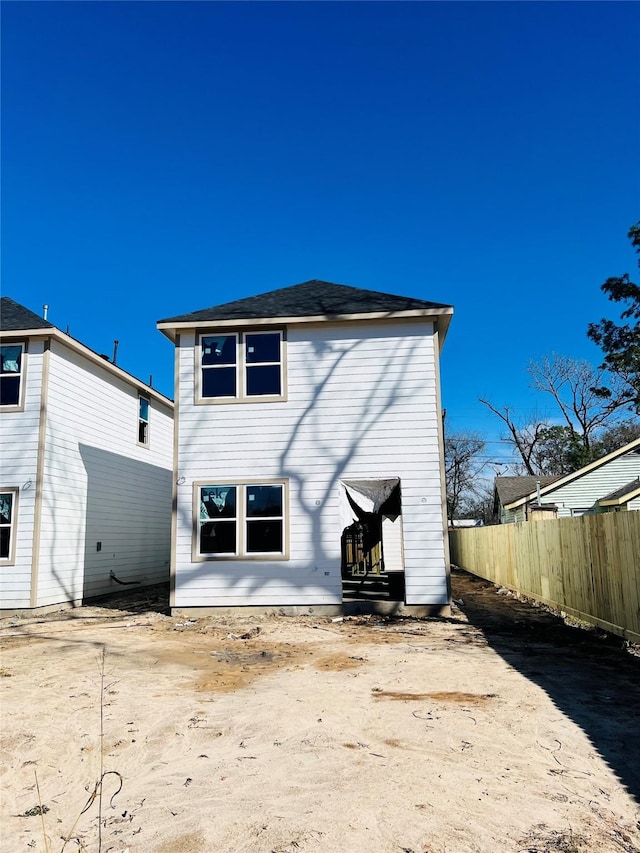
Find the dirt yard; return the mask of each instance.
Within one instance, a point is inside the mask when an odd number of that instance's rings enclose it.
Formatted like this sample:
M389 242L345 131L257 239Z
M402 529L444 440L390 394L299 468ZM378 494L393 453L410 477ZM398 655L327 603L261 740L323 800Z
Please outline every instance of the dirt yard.
M211 617L190 622L168 616L163 591L143 592L105 604L33 617L1 619L2 804L1 853L80 851L124 853L314 853L464 853L470 851L640 852L640 660L619 641L573 627L461 572L454 573L454 597L460 601L451 619L284 617Z

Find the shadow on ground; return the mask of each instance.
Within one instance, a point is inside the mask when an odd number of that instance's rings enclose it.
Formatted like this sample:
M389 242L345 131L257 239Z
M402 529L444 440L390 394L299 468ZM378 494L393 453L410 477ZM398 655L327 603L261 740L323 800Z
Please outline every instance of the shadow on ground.
M634 798L640 803L640 658L628 650L623 640L595 629L569 626L559 617L507 594L500 594L494 584L455 568L452 572L453 596L471 624L481 630L490 646L511 666L545 691L560 711L578 725Z
M560 711L578 725L634 798L640 803L640 655L631 654L621 639L597 630L567 625L560 617L508 594L500 594L493 584L454 567L452 571L453 597L471 625L481 630L489 645L512 667L544 690ZM168 584L120 592L87 602L91 606L133 613L154 612L165 614L170 613ZM465 624L455 617L441 620L461 628ZM79 615L78 611L62 611L71 618Z

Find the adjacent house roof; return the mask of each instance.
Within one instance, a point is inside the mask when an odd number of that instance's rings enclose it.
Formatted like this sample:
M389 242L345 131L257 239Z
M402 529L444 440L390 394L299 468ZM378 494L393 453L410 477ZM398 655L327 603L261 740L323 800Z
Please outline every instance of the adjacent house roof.
M54 328L52 324L30 310L16 302L9 297L4 296L0 298L0 331L21 331L25 330Z
M550 484L561 478L558 475L554 476L535 476L527 475L525 476L500 476L495 478L495 488L497 492L499 500L503 507L522 497L537 493L537 482L540 482L541 488Z
M124 370L67 333L63 332L57 327L9 297L3 296L0 300L0 335L4 341L24 340L32 336L54 338L82 355L90 361L101 366L113 374L118 376L145 394L172 408L174 402L130 373Z
M640 477L636 479L612 492L597 501L600 506L610 505L620 505L625 503L640 495Z
M541 488L541 495L546 495L582 476L601 467L611 461L628 453L636 452L640 452L640 437L607 455L585 466L570 474L564 475L555 479L552 483ZM512 509L535 498L536 497L535 482L534 487L529 492L516 497L512 497L507 504L503 502L503 506L508 509Z
M183 328L215 323L279 320L310 320L406 316L443 316L442 330L444 334L453 309L450 305L390 294L317 280L310 281L158 321L158 327L164 331L179 327Z

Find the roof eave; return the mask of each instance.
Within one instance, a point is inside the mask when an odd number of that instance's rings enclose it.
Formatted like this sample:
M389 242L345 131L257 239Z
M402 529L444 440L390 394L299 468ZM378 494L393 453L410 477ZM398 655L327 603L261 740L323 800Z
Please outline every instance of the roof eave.
M173 410L175 405L172 400L131 374L109 361L81 342L63 332L58 327L53 326L45 329L28 329L22 330L0 331L0 340L5 339L19 340L27 338L53 338L84 356L90 361L104 368L109 372L131 385L141 392Z
M0 330L0 339L6 339L30 337L50 337L56 330L56 326L51 326L44 328L23 329L11 330Z
M640 496L640 487L632 490L617 498L611 499L601 499L597 502L599 506L615 506L624 504Z
M287 316L263 318L244 318L201 320L194 320L179 322L163 321L157 322L157 328L171 340L175 342L176 335L182 332L197 329L211 329L244 327L294 325L327 322L343 322L367 320L386 320L420 318L435 321L440 337L440 346L444 342L453 313L453 307L447 306L440 308L414 309L405 311L353 313L346 314L301 316Z

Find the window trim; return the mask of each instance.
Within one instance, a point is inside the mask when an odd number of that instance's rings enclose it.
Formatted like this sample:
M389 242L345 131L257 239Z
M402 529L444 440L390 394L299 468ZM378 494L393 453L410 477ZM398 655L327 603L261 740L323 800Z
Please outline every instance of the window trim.
M20 370L18 374L0 374L0 376L9 375L19 376L19 392L17 404L0 404L0 412L16 412L24 410L24 406L25 392L24 388L26 381L27 353L28 351L27 342L22 340L8 340L3 338L0 342L0 346L17 346L21 347Z
M192 506L193 521L191 562L281 562L290 560L289 541L290 520L289 505L289 480L285 478L218 478L214 476L206 480L193 481ZM237 554L202 554L199 549L200 529L200 490L204 487L219 486L236 486L236 542ZM282 535L283 549L281 553L263 552L249 552L246 548L247 537L246 486L263 486L282 485L283 512L282 517Z
M1 486L0 493L5 494L12 494L11 522L8 525L0 523L0 527L9 527L10 532L9 547L9 552L8 557L4 558L0 557L0 566L11 566L15 565L16 540L17 536L17 527L19 496L19 489L16 487L7 487Z
M285 328L247 328L239 330L222 329L218 331L214 329L197 330L194 349L194 405L224 405L232 404L286 402L288 397L287 378L287 336ZM202 392L202 370L214 367L202 365L202 342L203 338L216 336L235 337L236 341L236 395L223 397L203 397ZM247 364L246 355L246 335L268 335L278 334L280 339L280 377L281 389L280 394L246 395L247 369L252 366L258 367L261 363ZM276 362L265 362L264 364L272 365Z
M142 393L138 393L138 408L137 431L137 445L144 448L149 449L150 445L150 425L151 403L150 399ZM145 400L148 406L146 420L142 417L141 410L141 401ZM145 441L140 441L140 427L142 423L146 423Z

